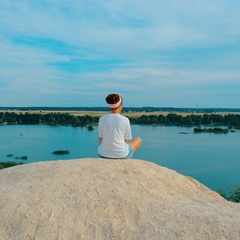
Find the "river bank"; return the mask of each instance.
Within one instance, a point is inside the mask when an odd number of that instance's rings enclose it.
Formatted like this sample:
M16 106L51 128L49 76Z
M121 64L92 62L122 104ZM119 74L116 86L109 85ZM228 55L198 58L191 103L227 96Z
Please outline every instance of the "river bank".
M189 114L185 113L154 112L144 112L124 111L123 115L127 116L132 124L147 125L179 126L225 126L231 129L240 129L240 114L229 114L224 115L224 113L219 114L213 113L198 113L198 112ZM65 126L81 127L86 126L86 127L98 125L99 118L103 115L110 112L106 112L82 111L80 112L76 111L72 112L66 111L62 112L56 111L29 111L23 112L17 111L9 112L0 112L0 125L13 124L43 124L56 126L60 125Z
M150 115L157 115L157 116L161 115L166 116L169 114L174 114L179 115L184 117L192 114L197 115L212 114L216 114L224 116L229 114L240 115L240 113L239 109L233 110L235 109L231 109L228 111L224 111L213 109L215 110L202 110L198 111L197 109L193 110L190 109L186 111L180 109L176 110L164 110L160 111L148 110L140 110L134 108L132 111L131 108L127 109L123 108L123 112L122 113L124 116L136 118L145 115L149 116ZM47 114L54 113L67 114L75 116L86 116L86 115L94 117L99 117L106 114L111 112L107 110L103 111L81 110L55 110L51 109L47 110L43 108L43 109L40 108L36 110L28 109L23 110L23 109L17 110L19 109L9 109L5 108L7 109L0 109L0 113L6 113L4 112L10 113L14 113L18 114L22 113L35 114Z

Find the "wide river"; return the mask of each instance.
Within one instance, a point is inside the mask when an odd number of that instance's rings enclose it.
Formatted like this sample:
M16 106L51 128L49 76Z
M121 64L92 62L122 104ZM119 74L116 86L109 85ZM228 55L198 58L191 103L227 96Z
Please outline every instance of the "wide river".
M191 176L211 189L216 190L221 186L226 189L230 185L234 186L240 182L240 132L224 134L203 133L197 134L193 134L193 128L180 127L148 126L132 125L132 135L141 137L143 141L141 148L135 153L133 158L146 160L174 170L186 176ZM94 131L90 131L85 128L78 128L62 126L53 127L44 125L5 125L0 127L0 161L13 161L27 163L52 160L63 160L81 158L94 158L98 157L97 151L98 143L98 132L96 126ZM55 155L51 153L57 150L67 150L71 153L67 155ZM28 156L27 160L15 159L23 156ZM6 156L10 154L14 156Z

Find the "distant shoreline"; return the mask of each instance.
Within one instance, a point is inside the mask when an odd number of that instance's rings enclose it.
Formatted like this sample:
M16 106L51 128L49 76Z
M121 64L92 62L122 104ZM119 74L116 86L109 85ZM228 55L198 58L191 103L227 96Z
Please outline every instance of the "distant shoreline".
M124 106L123 110L129 112L127 111L142 112L172 112L170 113L177 112L181 112L194 113L198 112L203 113L230 112L236 113L239 112L240 114L240 108L202 108L196 107L198 108L177 107L128 107ZM19 107L15 106L11 107L10 106L2 107L0 105L0 111L48 111L46 112L53 111L73 112L75 111L96 112L102 112L109 111L109 107L42 107L35 107L31 106L27 107Z
M230 128L240 129L240 112L188 112L180 111L182 112L170 111L143 111L126 110L121 113L130 119L131 124L150 125L180 126L227 126ZM0 125L13 124L40 124L55 125L82 126L86 126L88 127L97 125L99 121L99 118L107 113L110 113L109 109L106 111L95 111L67 110L63 111L59 110L42 110L30 110L26 111L18 110L0 110Z
M211 114L217 114L221 115L234 114L239 115L240 113L240 109L208 109L204 111L204 109L199 110L193 109L184 109L160 110L153 109L151 110L144 110L141 108L138 109L134 108L123 108L122 116L123 115L129 117L135 118L139 117L143 115L161 115L166 116L169 114L174 114L184 116L192 115L192 114L196 115ZM74 110L71 108L65 108L67 109L59 108L52 108L54 109L48 108L20 108L16 109L12 108L1 108L0 106L0 112L13 112L17 114L22 113L37 114L35 113L40 114L59 113L66 114L66 113L74 116L84 116L88 115L94 117L99 117L106 114L110 112L108 108L104 108L101 110L92 110L88 109L84 110Z

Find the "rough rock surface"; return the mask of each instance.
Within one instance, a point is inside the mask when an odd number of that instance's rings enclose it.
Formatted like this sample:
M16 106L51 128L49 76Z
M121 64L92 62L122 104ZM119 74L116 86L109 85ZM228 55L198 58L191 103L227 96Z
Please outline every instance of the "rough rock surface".
M240 239L240 204L229 202L197 181L171 170L146 161L132 159L120 160L94 159L90 158L62 161L52 161L35 163L8 168L0 171L0 240L35 239L47 240L52 239L105 239L141 239L152 240L197 239L201 240L212 239Z

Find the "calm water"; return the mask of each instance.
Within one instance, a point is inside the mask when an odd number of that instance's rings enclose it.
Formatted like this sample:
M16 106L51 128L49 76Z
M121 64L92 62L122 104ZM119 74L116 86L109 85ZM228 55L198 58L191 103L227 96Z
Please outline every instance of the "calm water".
M133 136L138 136L142 137L143 141L141 148L134 154L134 158L147 160L174 170L182 174L190 176L196 179L205 185L214 190L221 186L225 188L230 184L235 185L240 183L239 171L240 169L240 132L225 134L209 134L205 133L199 134L192 134L193 128L153 126L145 126L133 125L132 130ZM93 157L97 157L98 137L97 127L94 131L89 131L85 128L62 127L64 126L53 127L42 125L7 125L5 126L0 126L0 161L13 161L27 163L39 161ZM71 154L59 156L53 155L52 152L57 150L69 150ZM15 157L21 157L28 156L28 160L16 160ZM8 154L14 154L14 157L7 157ZM178 134L181 132L187 132L190 134Z

